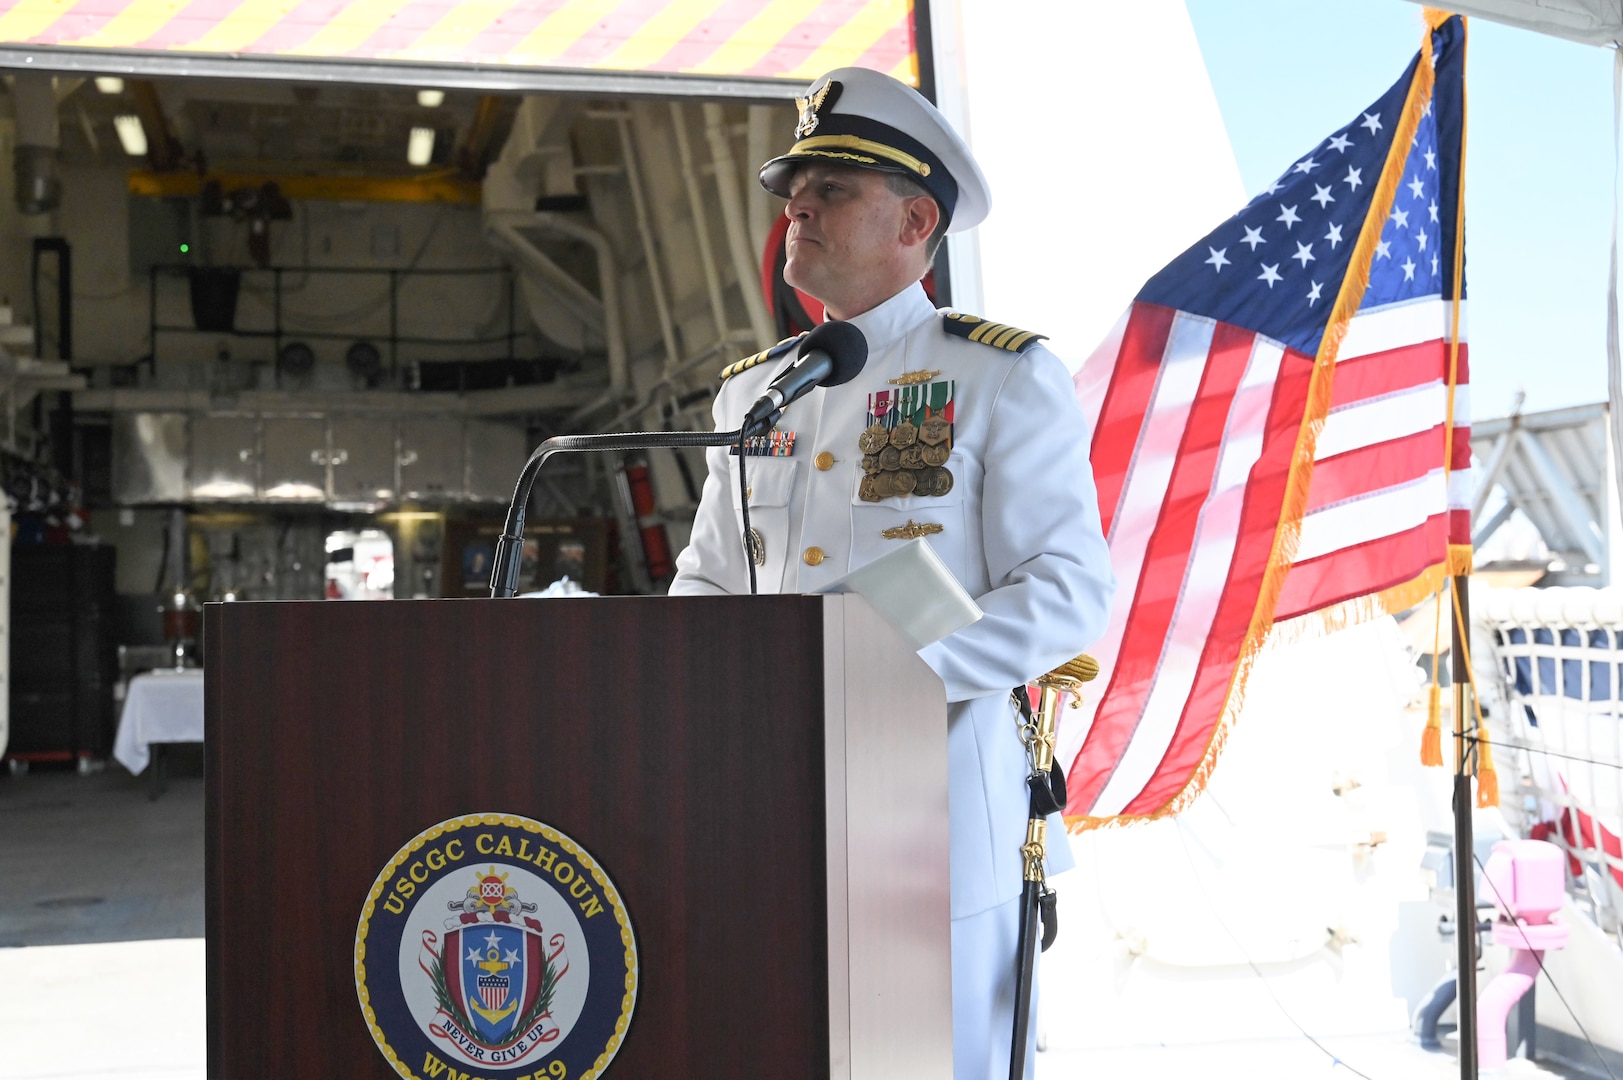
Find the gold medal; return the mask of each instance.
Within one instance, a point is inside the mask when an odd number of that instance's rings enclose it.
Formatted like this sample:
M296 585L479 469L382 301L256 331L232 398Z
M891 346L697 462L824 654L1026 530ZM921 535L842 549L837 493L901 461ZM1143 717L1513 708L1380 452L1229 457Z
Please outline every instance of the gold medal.
M920 440L928 445L935 446L946 442L950 438L951 424L940 416L933 416L926 420L920 428L918 436Z
M864 455L877 453L888 444L889 434L886 428L881 424L876 423L868 427L859 437L859 447Z
M950 446L945 444L932 444L924 447L921 452L922 459L925 465L936 467L944 465L950 457Z
M940 468L933 483L934 496L944 496L952 490L954 483L953 474L945 468Z
M904 421L889 432L889 444L896 449L903 449L914 444L918 439L919 429L910 422Z
M861 466L865 474L871 476L878 473L881 469L878 454L863 455Z
M925 464L924 460L923 447L915 443L900 452L900 464L903 469L912 470L922 469Z
M874 490L880 499L888 498L897 494L893 483L897 473L886 472L873 477L874 483Z
M869 475L863 478L859 487L859 497L865 502L878 502L881 498L877 489L877 476Z
M899 496L911 495L917 487L919 473L903 470L892 475L891 480L895 494Z
M887 472L892 472L901 468L901 451L892 446L887 446L879 452L878 458L881 469Z

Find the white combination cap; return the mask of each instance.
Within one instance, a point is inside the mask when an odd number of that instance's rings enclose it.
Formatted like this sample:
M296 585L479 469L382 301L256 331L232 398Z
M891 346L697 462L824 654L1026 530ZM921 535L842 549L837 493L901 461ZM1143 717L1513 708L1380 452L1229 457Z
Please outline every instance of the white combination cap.
M800 113L792 149L761 166L760 182L767 191L788 199L792 177L800 165L814 159L906 175L918 182L937 202L948 221L948 233L964 232L983 221L990 209L988 186L966 143L927 99L904 83L874 70L850 67L832 71L813 82L805 98L796 98Z

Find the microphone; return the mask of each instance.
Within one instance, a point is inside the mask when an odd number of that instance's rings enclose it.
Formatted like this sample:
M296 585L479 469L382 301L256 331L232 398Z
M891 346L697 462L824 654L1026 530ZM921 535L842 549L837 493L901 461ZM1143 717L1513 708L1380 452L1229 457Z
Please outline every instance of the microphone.
M847 321L829 321L819 325L802 340L796 362L782 372L772 381L767 390L750 408L741 426L746 435L760 433L770 428L784 409L817 386L837 386L852 380L865 366L868 354L867 342L861 331Z

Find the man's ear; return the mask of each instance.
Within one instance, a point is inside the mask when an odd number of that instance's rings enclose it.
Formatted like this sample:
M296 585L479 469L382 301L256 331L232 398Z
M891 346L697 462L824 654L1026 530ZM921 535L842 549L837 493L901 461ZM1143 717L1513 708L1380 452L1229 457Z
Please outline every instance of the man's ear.
M941 214L939 206L931 196L920 195L912 197L906 200L900 240L907 246L924 245L939 225Z

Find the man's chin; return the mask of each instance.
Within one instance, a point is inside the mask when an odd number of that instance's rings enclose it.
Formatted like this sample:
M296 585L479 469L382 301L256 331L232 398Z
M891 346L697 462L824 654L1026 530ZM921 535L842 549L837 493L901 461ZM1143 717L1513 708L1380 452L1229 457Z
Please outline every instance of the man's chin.
M784 281L794 288L808 295L821 300L816 282L817 278L815 274L808 272L808 268L803 265L797 265L799 260L792 258L786 261L783 273Z

